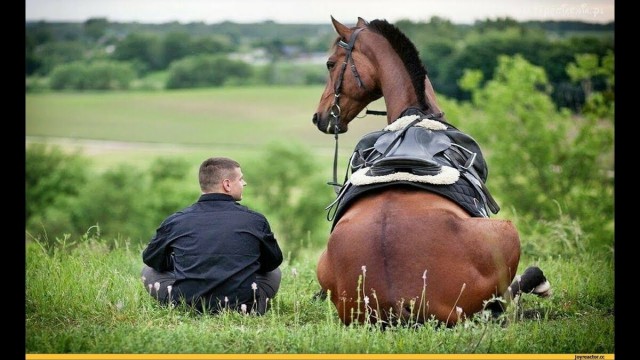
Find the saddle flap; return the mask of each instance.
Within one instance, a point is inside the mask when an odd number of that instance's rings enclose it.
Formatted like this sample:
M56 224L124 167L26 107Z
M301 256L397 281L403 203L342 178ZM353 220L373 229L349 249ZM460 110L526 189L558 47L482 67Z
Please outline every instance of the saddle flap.
M437 154L447 149L451 146L451 140L443 132L435 131L421 127L414 126L410 128L403 134L395 132L386 133L379 137L373 147L380 153L386 153L388 157L403 157L414 158L431 159ZM394 148L388 149L388 148L400 134L405 137L391 146Z

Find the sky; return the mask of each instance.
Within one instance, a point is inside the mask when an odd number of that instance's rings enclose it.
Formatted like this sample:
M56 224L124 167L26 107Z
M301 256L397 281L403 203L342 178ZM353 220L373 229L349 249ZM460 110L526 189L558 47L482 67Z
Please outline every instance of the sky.
M410 20L414 22L428 22L432 16L437 16L458 24L471 24L475 21L508 17L518 21L535 20L577 20L595 23L606 23L614 20L614 0L340 0L133 0L25 0L25 21L35 20L81 22L91 18L104 18L112 22L164 23L175 21L183 23L193 22L216 23L227 21L242 23L262 22L269 20L280 23L319 24L330 23L330 15L346 24L356 23L358 16L366 20L383 19L393 22L400 20Z

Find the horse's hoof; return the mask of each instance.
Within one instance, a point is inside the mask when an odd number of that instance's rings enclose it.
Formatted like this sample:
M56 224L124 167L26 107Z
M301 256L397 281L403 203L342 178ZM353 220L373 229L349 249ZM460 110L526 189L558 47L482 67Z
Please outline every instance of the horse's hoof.
M325 300L327 296L327 294L325 290L321 289L320 290L316 292L313 296L313 300Z
M541 297L548 297L552 295L552 290L549 281L545 280L542 284L540 284L534 288L532 292L537 295Z
M519 279L520 291L524 293L532 293L537 295L541 297L547 297L552 294L551 287L549 282L544 275L541 269L535 266L531 266L526 269Z

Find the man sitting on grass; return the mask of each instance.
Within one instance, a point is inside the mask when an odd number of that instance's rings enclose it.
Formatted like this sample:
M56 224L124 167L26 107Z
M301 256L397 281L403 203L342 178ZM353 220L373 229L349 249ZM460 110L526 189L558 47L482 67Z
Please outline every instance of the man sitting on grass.
M213 157L204 161L199 168L199 181L202 194L196 203L171 215L162 222L141 256L145 265L142 270L142 279L146 290L161 303L177 305L183 303L202 312L208 311L214 313L224 309L231 309L263 315L280 287L281 271L279 267L283 260L282 252L265 216L238 203L242 198L243 189L246 184L239 163L231 159L223 157Z

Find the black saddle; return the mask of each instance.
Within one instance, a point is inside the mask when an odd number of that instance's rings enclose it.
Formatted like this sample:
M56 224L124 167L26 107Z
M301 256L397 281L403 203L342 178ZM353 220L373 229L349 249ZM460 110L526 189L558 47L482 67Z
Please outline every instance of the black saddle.
M413 185L446 196L460 205L472 216L488 217L489 211L495 214L500 210L485 184L488 173L488 168L479 146L473 138L444 121L434 119L417 109L410 108L400 116L419 115L419 117L400 130L393 131L385 130L376 131L363 136L356 146L350 160L349 170L353 173L364 168L368 168L365 175L373 177L402 172L420 176L425 175L439 175L444 165L458 170L460 177L455 183L442 185L402 181L403 185ZM346 177L335 201L327 207L329 211L327 218L335 223L350 202L369 189L379 189L385 186L394 186L400 182L396 182L359 186L353 185ZM443 126L433 129L418 125L424 119L436 120Z

